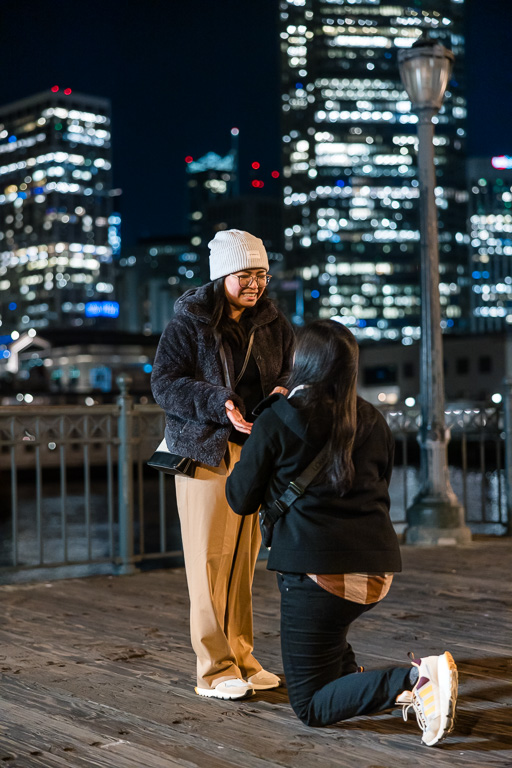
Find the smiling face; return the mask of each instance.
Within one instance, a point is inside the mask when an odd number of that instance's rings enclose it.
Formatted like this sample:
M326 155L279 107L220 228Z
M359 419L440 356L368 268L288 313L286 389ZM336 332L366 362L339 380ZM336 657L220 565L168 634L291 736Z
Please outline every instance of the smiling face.
M226 296L230 310L230 316L235 319L239 318L244 310L254 306L265 290L266 284L263 279L267 274L266 270L261 268L243 270L232 274L227 275L224 281L224 287ZM252 277L251 283L245 287L241 286L238 277L242 278L242 284L244 281L244 277L247 281ZM259 278L262 285L258 285L255 278Z

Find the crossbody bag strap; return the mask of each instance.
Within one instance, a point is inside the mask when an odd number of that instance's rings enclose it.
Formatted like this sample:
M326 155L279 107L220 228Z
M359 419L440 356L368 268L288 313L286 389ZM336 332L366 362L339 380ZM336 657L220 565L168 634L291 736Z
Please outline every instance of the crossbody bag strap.
M246 370L249 360L251 353L254 340L255 328L253 327L250 333L246 354L242 368L240 372L235 381L234 390L242 378Z
M306 468L295 481L290 482L284 493L267 508L265 512L265 521L274 524L306 490L309 485L315 478L323 467L328 453L328 447L326 444L316 457Z
M225 386L234 390L240 381L247 367L251 353L254 340L255 327L253 328L250 333L246 354L242 368L233 385L231 383L231 378L225 352L220 334L215 330L215 337L217 341L222 365L225 382Z

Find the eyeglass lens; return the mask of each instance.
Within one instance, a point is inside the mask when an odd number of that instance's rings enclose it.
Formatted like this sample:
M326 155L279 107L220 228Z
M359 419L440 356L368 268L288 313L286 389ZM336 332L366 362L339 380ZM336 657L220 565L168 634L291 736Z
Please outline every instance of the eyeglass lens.
M271 276L269 275L263 275L261 276L253 276L247 277L241 276L237 276L240 286L244 288L250 286L255 280L259 288L268 284Z

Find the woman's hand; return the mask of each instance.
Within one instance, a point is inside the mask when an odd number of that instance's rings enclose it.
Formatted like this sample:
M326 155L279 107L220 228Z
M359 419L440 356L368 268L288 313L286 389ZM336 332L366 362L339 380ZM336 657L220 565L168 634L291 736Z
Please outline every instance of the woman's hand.
M278 386L274 388L270 394L272 395L277 393L286 396L288 395L288 389Z
M236 430L246 434L250 434L252 429L252 423L245 421L239 409L235 407L233 401L229 400L225 402L226 414L228 418Z

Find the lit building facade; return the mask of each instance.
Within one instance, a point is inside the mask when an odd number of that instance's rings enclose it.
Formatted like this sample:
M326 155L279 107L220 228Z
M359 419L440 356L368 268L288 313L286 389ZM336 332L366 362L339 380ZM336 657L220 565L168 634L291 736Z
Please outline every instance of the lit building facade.
M285 214L285 252L287 265L302 287L305 319L332 316L352 328L358 339L395 339L409 345L420 335L419 226L419 195L416 166L416 119L398 74L397 50L411 46L424 31L453 51L456 57L455 69L440 114L434 118L437 181L436 200L439 214L440 288L444 328L465 330L469 321L469 282L465 236L468 197L465 175L465 129L466 107L463 84L463 0L306 0L280 0L282 65L283 183Z
M512 324L512 157L506 155L490 158L468 160L468 177L470 193L470 225L467 239L470 249L471 295L471 330L476 331L500 330Z
M126 249L116 265L116 289L120 305L119 327L126 332L148 335L161 333L173 315L174 302L188 289L201 284L202 280L202 270L199 252L190 245L190 238L185 236L142 238L136 245Z
M3 333L21 333L29 329L90 326L117 316L119 308L114 298L112 259L120 248L120 215L113 212L113 197L118 191L112 190L110 105L107 100L74 93L54 86L51 90L0 108L0 313Z

